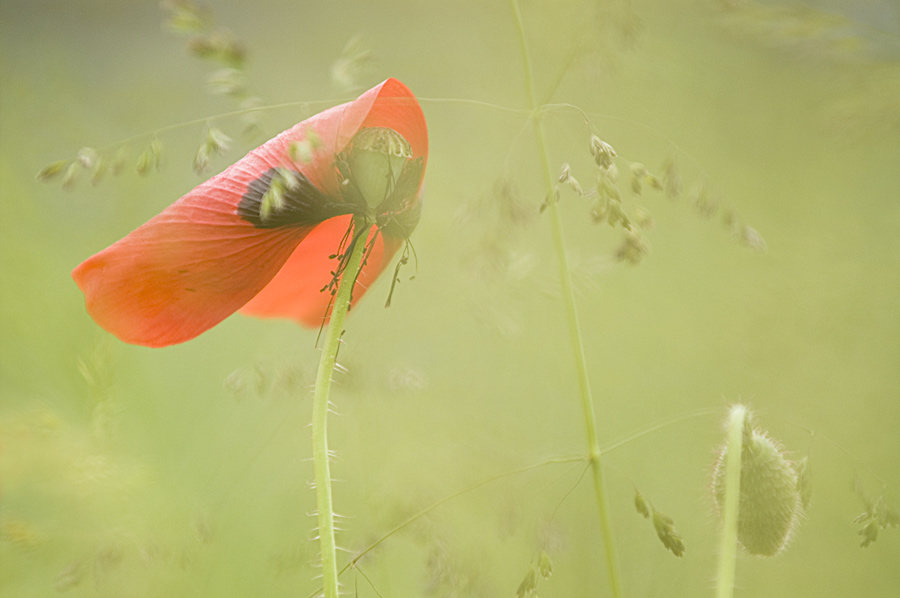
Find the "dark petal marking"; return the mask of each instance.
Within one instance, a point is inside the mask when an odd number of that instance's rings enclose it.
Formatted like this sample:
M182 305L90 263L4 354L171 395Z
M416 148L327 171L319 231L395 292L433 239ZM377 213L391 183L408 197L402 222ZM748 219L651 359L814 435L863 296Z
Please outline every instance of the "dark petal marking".
M405 238L409 236L418 224L422 209L422 200L416 201L424 165L422 157L406 161L391 194L378 208L380 214L378 218L379 224L385 234L397 238Z
M336 156L335 167L337 169L341 186L340 186L342 198L345 203L358 206L360 210L365 211L367 208L367 203L356 183L351 172L348 160L348 152L344 152Z
M421 181L424 164L423 158L420 157L412 160L409 160L404 164L401 172L397 179L391 194L379 207L379 211L386 212L402 212L407 209L410 202L414 201Z
M239 203L236 212L238 216L252 224L257 228L272 228L314 225L335 216L352 213L356 211L352 205L335 201L315 187L304 174L296 171L286 171L291 180L285 182L278 207L270 207L266 214L262 213L264 199L276 176L282 177L277 168L271 168L248 184L247 189Z

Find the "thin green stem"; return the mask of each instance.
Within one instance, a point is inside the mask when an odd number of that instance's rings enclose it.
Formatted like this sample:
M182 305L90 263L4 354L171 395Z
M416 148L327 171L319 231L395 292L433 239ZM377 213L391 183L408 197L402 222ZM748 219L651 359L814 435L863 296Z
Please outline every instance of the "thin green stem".
M345 319L349 307L353 287L363 259L367 238L363 234L357 237L340 280L322 350L314 391L312 433L317 511L324 593L325 598L338 598L338 584L333 503L327 433L327 420L331 384ZM354 221L354 233L367 228L369 223Z
M744 424L748 409L742 405L737 405L731 409L727 431L725 487L725 493L723 509L723 522L719 555L719 562L717 580L717 598L732 598L735 578L735 566L741 478L741 462Z
M586 429L586 433L605 554L610 587L613 598L620 598L621 590L614 539L612 535L608 501L603 476L600 445L596 430L595 413L580 328L573 284L565 248L564 234L556 202L552 200L554 193L554 185L543 126L541 109L537 106L532 67L523 24L517 0L509 0L516 26L523 63L525 84L534 123L536 139L540 154L543 176L547 190L548 206L560 274L572 350L575 359Z

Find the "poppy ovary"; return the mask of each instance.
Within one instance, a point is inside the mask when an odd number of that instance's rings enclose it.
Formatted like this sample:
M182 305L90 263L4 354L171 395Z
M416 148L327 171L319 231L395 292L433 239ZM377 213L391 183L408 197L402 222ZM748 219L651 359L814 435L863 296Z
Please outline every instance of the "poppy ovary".
M341 179L341 187L345 200L357 205L365 212L373 215L396 210L418 190L409 188L405 183L410 178L411 170L417 170L416 174L420 174L420 168L416 168L417 160L412 160L412 150L408 141L394 129L383 127L360 128L346 150L339 155L336 162Z

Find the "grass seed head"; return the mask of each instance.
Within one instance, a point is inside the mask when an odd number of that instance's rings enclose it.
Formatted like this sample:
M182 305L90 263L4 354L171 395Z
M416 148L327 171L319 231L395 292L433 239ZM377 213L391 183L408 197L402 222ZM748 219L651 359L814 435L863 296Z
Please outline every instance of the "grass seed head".
M642 229L647 230L651 230L654 226L655 222L651 213L648 209L642 206L636 206L633 211L633 218L636 225Z
M125 165L127 154L127 147L123 145L118 148L112 160L111 169L113 175L116 176L121 173Z
M71 190L77 181L80 171L80 162L76 161L72 161L68 166L62 181L62 188L65 190Z
M653 514L653 524L659 538L665 547L677 557L683 557L685 550L685 546L682 538L678 532L674 529L674 522L672 518L654 509Z
M605 169L611 167L614 159L617 155L616 152L612 146L605 142L595 135L592 135L590 147L591 153L595 160L596 164L600 167Z
M626 232L622 242L616 251L615 256L618 261L624 262L630 265L637 265L649 252L649 246L640 234L633 229L629 228Z
M631 186L632 190L635 194L640 196L642 193L644 179L649 175L649 172L643 164L637 163L633 163L630 165L631 169Z
M158 170L161 168L162 162L162 147L161 143L158 138L154 138L151 142L149 148L150 154L152 158L152 164L155 169Z
M149 148L143 151L138 158L135 167L137 173L142 176L146 176L150 171L153 160L151 152L150 152Z
M288 149L289 155L292 161L299 164L307 164L311 162L313 157L313 152L311 144L307 138L299 141L292 141L289 145Z
M534 567L529 567L528 571L517 589L516 594L517 598L525 598L533 593L537 584L537 576Z
M545 579L549 579L552 574L552 563L549 556L545 550L542 550L538 558L538 569L541 575Z
M680 170L677 164L673 158L668 158L663 166L664 176L664 189L667 195L672 199L676 199L680 197L682 193L682 184Z
M98 153L95 149L88 147L82 147L77 154L77 158L84 168L88 170L93 168L98 157Z
M634 500L634 504L637 512L646 518L650 518L650 507L649 503L645 497L641 493L636 491Z
M36 175L37 179L42 182L47 182L54 179L60 175L69 163L69 160L59 160L44 166Z
M91 177L91 183L94 187L99 184L105 176L109 168L108 161L104 157L100 156L96 160Z
M739 238L741 243L753 250L762 253L766 251L767 247L764 239L758 231L748 225L742 225Z

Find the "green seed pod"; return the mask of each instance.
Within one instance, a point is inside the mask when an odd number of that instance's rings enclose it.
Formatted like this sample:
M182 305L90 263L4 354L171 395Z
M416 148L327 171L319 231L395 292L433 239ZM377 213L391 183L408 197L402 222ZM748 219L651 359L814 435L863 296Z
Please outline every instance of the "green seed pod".
M398 133L392 129L383 127L361 128L354 137L348 159L350 170L363 197L371 208L377 208L390 196L407 160L412 159L412 151L408 142Z
M763 432L755 429L745 431L742 455L737 539L748 553L760 556L775 556L787 546L803 512L801 493L798 488L798 475L793 463L786 459L784 450ZM713 492L717 506L721 509L724 502L725 492L725 467L727 448L723 446L715 466L713 484Z

